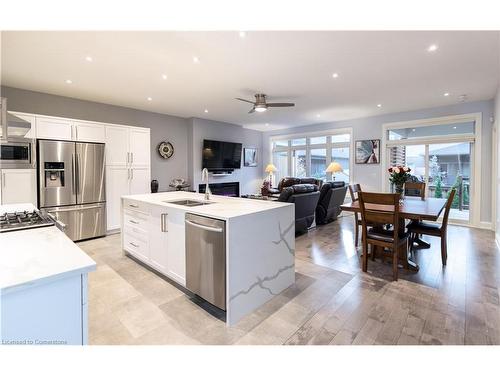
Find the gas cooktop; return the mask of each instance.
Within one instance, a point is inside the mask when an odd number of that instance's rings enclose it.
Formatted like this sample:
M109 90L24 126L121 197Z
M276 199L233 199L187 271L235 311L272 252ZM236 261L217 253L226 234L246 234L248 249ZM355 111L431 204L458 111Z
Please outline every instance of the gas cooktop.
M32 211L8 212L0 215L0 232L5 232L17 230L37 228L42 227L54 225L56 223L48 216L43 214L37 210Z

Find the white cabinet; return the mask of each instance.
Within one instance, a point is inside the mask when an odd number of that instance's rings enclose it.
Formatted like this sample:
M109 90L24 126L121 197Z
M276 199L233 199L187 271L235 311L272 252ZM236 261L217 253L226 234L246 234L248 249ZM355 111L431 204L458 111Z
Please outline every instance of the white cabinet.
M120 199L122 195L142 194L150 193L150 180L151 176L150 165L150 130L146 128L139 128L124 126L115 126L110 125L105 127L106 158L107 172L106 184L107 188L107 231L120 229L119 221L120 215Z
M131 128L130 131L130 165L133 167L142 167L150 165L150 130L148 129Z
M150 261L153 267L164 274L168 274L168 239L169 235L168 230L169 230L168 219L168 210L164 207L156 206L152 206L149 224L150 252Z
M120 218L121 196L129 194L129 170L124 167L115 167L111 166L106 168L106 196L107 218L107 230L114 230L120 228Z
M183 210L170 209L168 217L168 231L167 250L168 248L167 257L167 275L183 286L186 286L186 268L185 245L185 224L184 222L185 214Z
M36 184L36 169L2 169L0 174L1 182L1 187L0 200L1 204L32 203L36 206L37 205Z
M34 115L23 114L23 113L12 112L8 111L12 114L18 117L27 121L31 124L31 128L28 132L24 137L27 138L36 138L36 119Z
M43 139L66 140L73 140L73 132L72 121L70 120L56 118L44 117L36 117L36 138Z
M81 122L75 121L73 123L74 131L73 133L75 141L105 143L105 128L103 124L100 124L88 122Z
M122 223L123 227L122 238L122 245L124 250L148 265L181 285L186 286L185 275L186 271L185 246L184 211L167 207L132 200L124 199L122 210Z
M121 166L125 167L128 166L129 158L129 131L127 127L123 126L106 126L105 129L106 157L106 166Z

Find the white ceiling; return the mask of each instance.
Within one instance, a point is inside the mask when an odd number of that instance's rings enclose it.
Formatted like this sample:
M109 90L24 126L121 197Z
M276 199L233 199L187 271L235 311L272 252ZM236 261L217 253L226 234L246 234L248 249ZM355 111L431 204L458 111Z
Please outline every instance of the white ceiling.
M495 95L498 79L499 33L495 31L369 31L282 32L248 31L243 39L238 32L34 32L2 31L1 79L3 85L186 117L199 117L233 123L260 130L269 130L457 103L460 94L467 94L468 101L490 99ZM250 105L233 99L239 97L252 99L255 92L266 93L271 101L295 101L295 108L273 108L264 113L247 114ZM438 45L438 50L431 53L426 50L433 43ZM199 63L193 63L193 56L199 57ZM93 62L86 61L85 56L92 56ZM65 83L66 78L72 80L72 84ZM338 78L331 78L336 71ZM169 75L165 81L162 74Z

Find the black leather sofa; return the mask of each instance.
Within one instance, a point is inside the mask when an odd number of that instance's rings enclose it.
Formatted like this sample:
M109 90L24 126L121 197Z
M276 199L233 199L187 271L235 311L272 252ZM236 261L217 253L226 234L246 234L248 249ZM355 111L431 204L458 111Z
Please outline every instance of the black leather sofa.
M320 193L318 190L318 186L314 184L298 184L285 187L281 190L278 200L279 202L295 203L295 233L305 232L313 223L315 216L315 209L319 199Z
M277 188L272 188L268 190L272 194L280 194L285 187L289 187L294 185L303 184L313 184L320 188L323 182L321 179L317 179L312 177L305 177L301 178L293 177L283 177L279 182Z
M340 206L344 201L347 191L347 187L344 182L334 182L324 182L321 188L319 199L316 209L316 224L320 225L329 223L330 222L336 220L341 211Z

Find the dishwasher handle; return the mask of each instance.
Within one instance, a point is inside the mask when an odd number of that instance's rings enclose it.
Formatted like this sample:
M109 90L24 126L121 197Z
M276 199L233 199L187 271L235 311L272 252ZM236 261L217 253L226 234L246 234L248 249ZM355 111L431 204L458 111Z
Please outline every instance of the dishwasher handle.
M207 226L193 222L189 220L185 220L185 223L192 226L208 231L221 233L222 231L223 233L223 228L208 226Z

